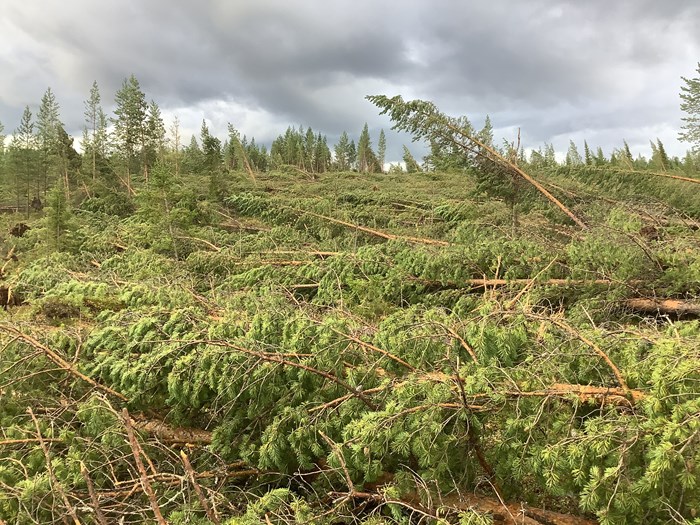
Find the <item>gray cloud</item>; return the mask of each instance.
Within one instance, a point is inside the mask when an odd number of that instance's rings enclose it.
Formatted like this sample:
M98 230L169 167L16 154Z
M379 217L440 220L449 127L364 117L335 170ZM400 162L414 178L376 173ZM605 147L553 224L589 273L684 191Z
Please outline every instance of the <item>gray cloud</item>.
M700 8L694 0L630 0L608 1L538 0L518 3L439 0L433 2L405 1L338 0L334 2L265 0L256 2L148 0L115 0L30 3L23 0L5 0L0 25L0 119L8 130L16 126L24 104L37 105L46 86L51 86L61 103L64 123L77 135L82 125L82 103L94 78L99 82L107 109L123 78L134 72L149 97L158 101L166 115L179 114L186 131L196 132L203 117L210 119L213 131L223 134L227 120L262 141L269 141L289 125L310 125L334 139L345 129L357 136L365 120L375 132L391 124L362 97L371 92L431 99L447 112L468 115L479 126L488 112L497 128L507 133L521 126L526 147L548 142L565 151L569 137L611 150L625 138L643 151L647 146L647 133L658 133L670 152L680 155L685 148L675 141L680 116L678 96L681 75L692 76L700 56ZM396 159L406 138L389 135L389 154Z

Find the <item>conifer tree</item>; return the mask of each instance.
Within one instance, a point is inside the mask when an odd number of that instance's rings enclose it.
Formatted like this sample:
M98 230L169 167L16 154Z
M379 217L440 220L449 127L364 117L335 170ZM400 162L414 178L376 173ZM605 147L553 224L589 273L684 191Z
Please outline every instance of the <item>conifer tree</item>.
M155 164L156 160L162 159L165 150L166 136L165 125L162 118L160 109L156 102L152 100L148 106L147 115L145 125L145 133L143 145L144 150L143 154L144 172L147 178L151 167Z
M632 168L634 161L630 148L626 140L623 140L623 146L622 157L625 163L626 164L627 164L629 168Z
M336 166L339 171L345 171L350 169L350 140L346 131L343 132L334 148L334 151Z
M12 162L12 168L14 172L14 181L17 209L21 207L23 200L26 200L26 213L29 214L30 187L33 181L37 180L37 139L34 133L34 124L29 106L26 106L21 119L19 127L15 130L10 147Z
M604 153L602 149L603 148L599 146L597 149L596 154L594 158L594 163L598 166L602 166L606 164L607 160Z
M577 149L576 144L571 139L570 142L566 157L566 165L572 167L580 166L583 165L583 160L580 154Z
M357 156L358 170L361 172L367 172L372 171L372 161L371 161L373 154L371 141L367 123L365 123L358 142L357 151Z
M189 145L183 149L182 160L182 169L187 173L196 174L201 172L203 168L203 154L196 137L192 135Z
M53 187L49 193L47 199L46 223L47 225L47 242L57 251L63 250L65 246L65 236L69 229L72 215L69 201L63 178L59 178L57 183Z
M380 166L380 169L383 173L384 168L386 153L386 139L385 132L381 128L378 140L377 151L377 159Z
M584 140L584 157L585 163L588 167L589 166L593 165L593 156L589 147L586 140L585 142Z
M352 139L348 148L348 157L347 155L349 169L355 169L357 162L357 148L354 139Z
M58 131L62 124L59 119L59 107L51 88L49 87L42 97L40 106L37 115L36 127L38 144L40 156L40 163L41 177L35 181L35 197L38 197L41 191L45 192L48 191L49 181L49 175L56 164L56 152L58 144Z
M93 182L96 180L98 172L103 172L106 159L108 146L107 117L101 105L101 97L97 81L94 81L90 91L89 97L84 103L85 109L84 114L86 125L84 129L83 150L86 158L90 164L89 169L91 173Z
M422 171L420 166L413 156L408 148L404 144L403 149L403 155L402 159L405 164L407 173L417 173Z
M656 147L656 152L658 157L655 163L659 166L662 171L667 171L670 167L670 161L663 144L660 139L657 138Z
M684 123L681 127L682 131L678 134L680 140L691 144L692 148L696 151L700 150L700 61L697 68L698 77L692 78L681 77L685 84L681 88L680 99L681 97L681 110L687 114L681 119Z
M148 108L145 97L135 76L131 76L123 81L122 86L115 95L115 101L116 105L114 122L114 140L117 151L121 157L125 170L127 189L131 190L131 175L139 171L142 164L141 155L143 151L146 134L145 128Z

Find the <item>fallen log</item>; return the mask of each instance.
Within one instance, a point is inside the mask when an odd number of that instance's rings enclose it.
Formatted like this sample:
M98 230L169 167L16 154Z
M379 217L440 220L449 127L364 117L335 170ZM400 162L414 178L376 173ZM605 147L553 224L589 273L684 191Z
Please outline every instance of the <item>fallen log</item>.
M639 313L653 315L668 315L676 317L700 317L700 303L676 299L633 298L625 301L625 306L631 310Z

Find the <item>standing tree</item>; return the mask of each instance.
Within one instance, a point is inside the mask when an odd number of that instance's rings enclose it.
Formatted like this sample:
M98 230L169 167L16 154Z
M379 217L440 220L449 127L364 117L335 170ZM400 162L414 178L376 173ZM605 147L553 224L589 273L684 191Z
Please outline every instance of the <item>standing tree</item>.
M386 139L385 132L381 128L378 140L377 151L377 158L380 168L383 173L384 168L386 153Z
M566 157L566 165L570 167L575 167L583 165L583 160L580 154L577 149L576 144L571 139L570 142Z
M93 183L96 179L97 175L100 166L104 167L107 155L107 117L101 106L101 98L98 85L94 80L90 93L90 98L84 102L85 110L84 114L85 118L86 126L84 130L83 149L85 155L85 159L89 160L90 164L89 168L92 175Z
M334 148L334 152L336 167L337 171L346 171L350 169L350 140L346 131L343 132Z
M69 231L72 215L63 178L59 178L58 181L50 191L47 198L47 212L46 216L47 232L47 242L57 251L61 251L65 246L65 234Z
M372 149L371 141L367 123L365 123L358 142L357 151L357 155L358 171L365 172L373 171L372 158L376 158Z
M57 150L59 129L62 125L59 119L59 107L51 88L48 88L42 98L37 117L36 123L38 144L40 156L40 163L41 177L36 180L35 195L38 199L40 193L43 189L44 195L48 190L50 173L56 165L56 154ZM65 183L66 191L68 191L68 182L66 179Z
M413 156L408 148L404 144L403 149L403 160L405 167L407 173L417 173L422 171L420 166Z
M584 157L585 163L588 167L589 166L593 165L593 156L589 146L588 147L587 141L584 140Z
M12 162L12 166L14 173L14 182L16 198L16 205L18 209L22 206L23 195L26 199L26 213L29 214L29 203L30 187L33 181L37 180L36 171L37 138L34 133L34 124L32 120L32 114L28 105L26 106L21 119L19 127L15 130L10 147Z
M181 140L180 127L180 123L179 119L176 115L170 129L172 139L174 164L174 172L176 177L179 177L180 171Z
M700 151L700 61L696 70L699 76L694 78L689 78L681 77L685 84L681 89L680 97L682 101L680 107L687 115L681 119L684 123L681 127L682 131L679 134L679 140L690 143L692 148L696 151Z
M142 157L144 166L143 167L146 180L148 176L151 167L155 164L156 160L162 159L165 151L166 137L165 125L162 118L160 109L155 101L151 101L148 107L148 111L145 126L145 132L143 146L143 153Z
M140 171L141 159L146 133L145 127L148 108L145 97L136 78L132 75L124 80L122 86L115 96L116 105L114 122L114 140L117 152L121 157L125 170L125 178L123 182L129 192L133 193L131 182L131 174Z

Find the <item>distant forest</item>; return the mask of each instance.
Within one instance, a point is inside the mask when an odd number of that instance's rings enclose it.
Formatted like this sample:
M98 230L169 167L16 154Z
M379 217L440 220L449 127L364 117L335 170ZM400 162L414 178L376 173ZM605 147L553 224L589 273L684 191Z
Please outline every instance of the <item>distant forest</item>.
M167 162L176 176L182 173L210 175L215 187L219 178L233 171L262 172L273 170L292 170L309 176L330 171L354 171L366 173L403 172L467 170L475 166L459 149L428 137L429 153L419 162L404 145L401 163L387 164L385 132L381 129L375 147L366 123L356 140L345 130L335 145L329 145L326 136L309 128L291 126L274 140L269 148L240 133L233 124L228 123L228 134L223 139L212 134L204 119L199 134L184 142L178 119L167 125L155 100L149 101L133 74L125 80L115 96L113 116L104 111L98 83L94 82L84 105L84 127L79 154L61 119L60 106L53 91L49 87L42 98L35 116L30 106L26 106L18 126L6 137L0 121L0 203L27 210L42 200L53 185L59 182L68 195L77 192L89 195L89 188L96 183L114 188L120 187L132 195L138 181L147 181L154 164ZM650 140L652 157L634 156L625 140L607 155L601 147L592 148L585 140L581 149L571 140L563 162L558 162L553 144L546 144L527 153L520 144L494 144L493 128L488 115L483 127L477 131L467 117L459 117L457 121L462 130L501 151L515 147L515 157L520 166L536 169L583 166L624 171L638 170L694 172L700 164L697 154L689 150L683 158L669 157L660 139ZM686 81L685 92L689 129L696 128L697 80L682 79ZM692 142L694 137L689 130L682 138Z

